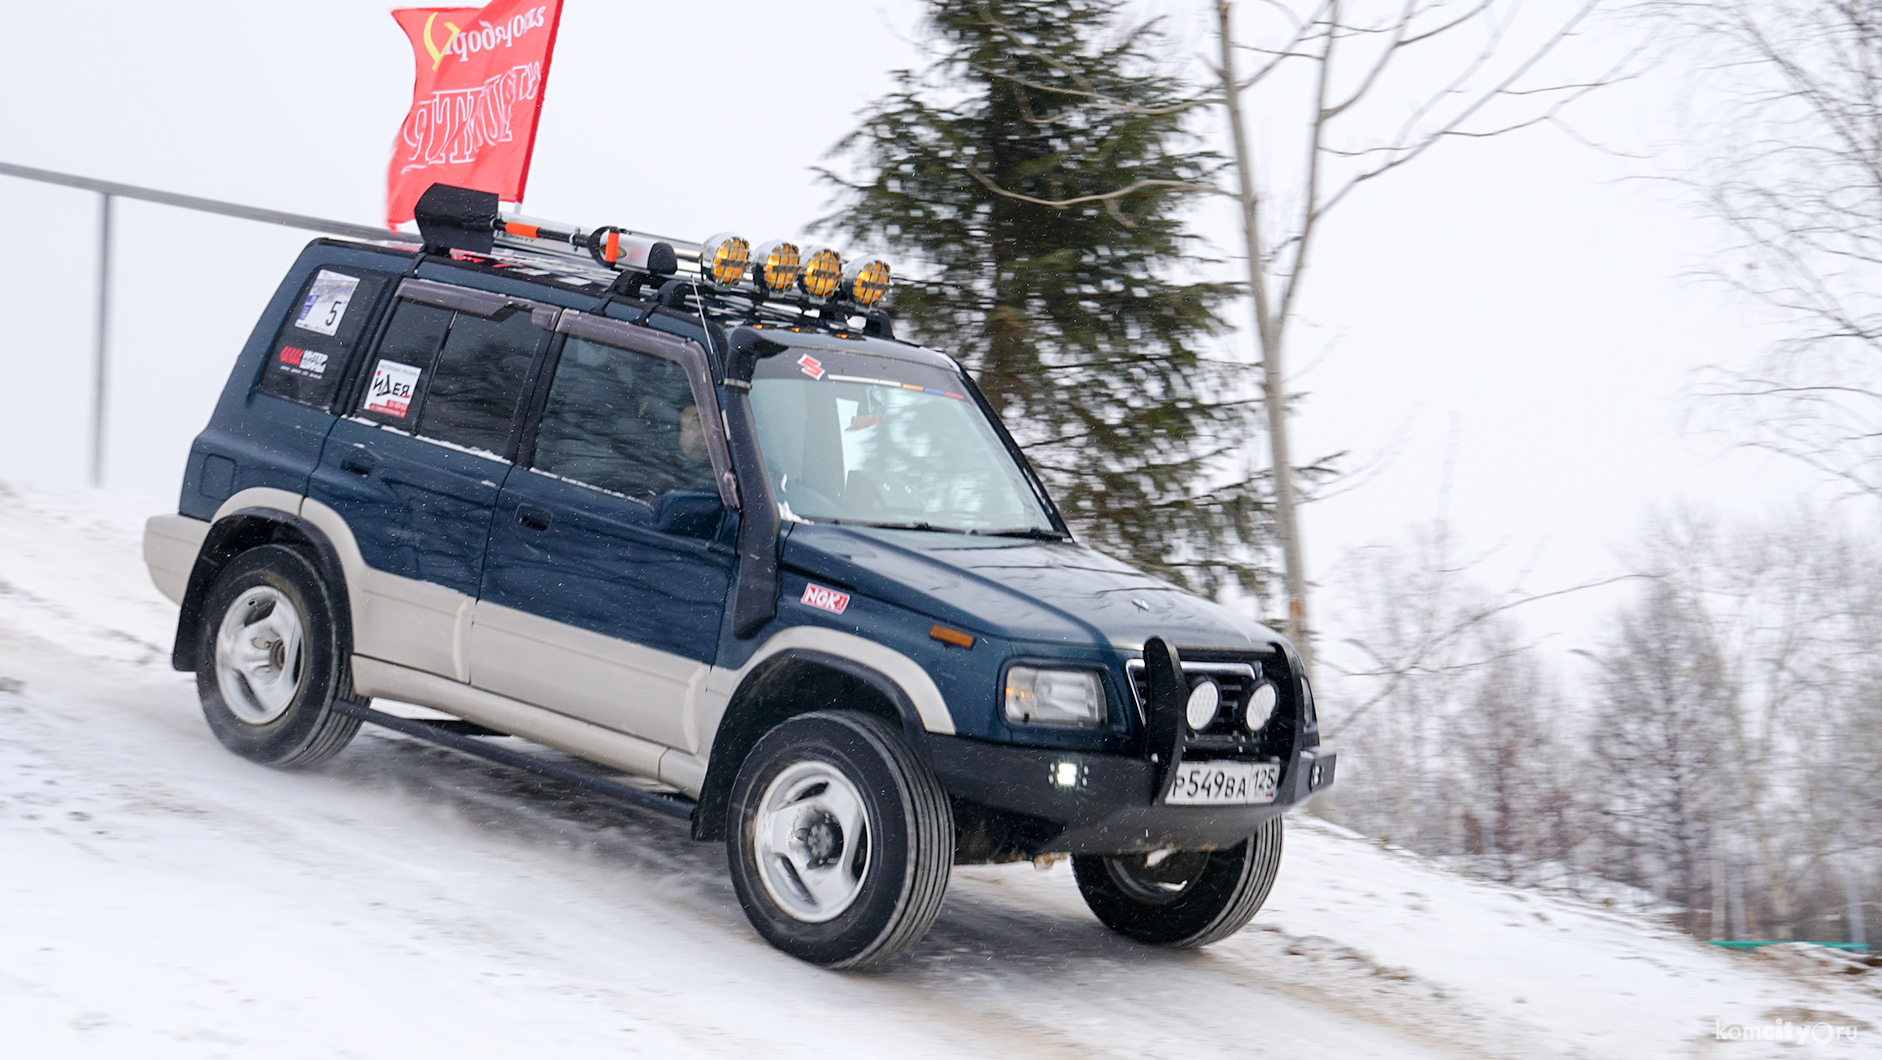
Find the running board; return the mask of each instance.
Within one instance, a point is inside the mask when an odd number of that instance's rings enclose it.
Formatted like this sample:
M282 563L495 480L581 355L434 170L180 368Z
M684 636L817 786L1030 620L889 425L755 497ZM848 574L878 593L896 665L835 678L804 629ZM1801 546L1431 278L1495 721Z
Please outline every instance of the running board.
M682 797L646 791L543 760L503 747L490 745L475 735L467 735L444 723L403 718L377 711L366 705L337 699L332 706L335 711L417 738L582 788L613 799L669 816L691 820L697 803Z

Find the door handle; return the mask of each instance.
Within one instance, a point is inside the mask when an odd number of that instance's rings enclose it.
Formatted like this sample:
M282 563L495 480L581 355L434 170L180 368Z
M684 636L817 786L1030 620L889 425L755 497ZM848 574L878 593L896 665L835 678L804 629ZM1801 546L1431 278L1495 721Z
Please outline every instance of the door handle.
M369 476L373 469L373 462L366 458L349 455L341 457L339 462L342 470L361 476Z
M540 532L548 530L552 522L552 516L549 511L529 505L520 505L516 511L516 522L523 527Z

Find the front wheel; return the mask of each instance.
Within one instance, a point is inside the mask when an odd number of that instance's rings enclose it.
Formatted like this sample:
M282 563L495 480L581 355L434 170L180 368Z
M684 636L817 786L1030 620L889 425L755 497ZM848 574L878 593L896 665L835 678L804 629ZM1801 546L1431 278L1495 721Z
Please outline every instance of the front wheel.
M237 555L221 572L207 595L199 642L198 691L207 722L219 741L238 755L263 764L285 767L314 765L338 753L356 734L360 720L333 710L344 676L332 598L317 568L301 551L279 545L266 545Z
M815 712L787 720L762 736L741 767L733 788L727 841L731 875L741 903L756 930L777 949L808 962L834 968L859 968L884 962L910 949L925 933L940 910L952 862L954 831L950 805L938 781L893 725L873 716L844 712Z
M1216 851L1166 851L1121 855L1080 855L1073 858L1074 875L1087 905L1109 929L1140 942L1182 948L1204 946L1238 932L1262 906L1277 874L1282 852L1283 826L1279 815L1262 824L1253 837L1234 847Z

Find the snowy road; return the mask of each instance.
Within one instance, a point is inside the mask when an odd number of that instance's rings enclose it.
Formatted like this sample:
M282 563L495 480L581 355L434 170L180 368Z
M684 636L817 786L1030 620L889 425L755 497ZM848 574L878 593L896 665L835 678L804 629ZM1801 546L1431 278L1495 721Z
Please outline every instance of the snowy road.
M1713 1024L1813 1018L1861 1025L1856 1041L1806 1048L1835 1055L1873 1054L1882 1038L1882 998L1844 983L1796 979L1595 907L1466 880L1320 824L1295 821L1280 884L1250 931L1202 953L1160 952L1110 937L1083 908L1066 866L958 869L940 922L909 959L873 975L827 973L774 953L750 932L726 878L722 848L689 842L680 825L372 729L321 771L283 774L226 754L203 727L190 678L166 667L171 608L150 588L137 560L133 520L99 499L0 492L0 1024L4 1055L21 1057L838 1056L1216 1057L1253 1055L1386 1057L1798 1055L1796 1048L1713 1040Z

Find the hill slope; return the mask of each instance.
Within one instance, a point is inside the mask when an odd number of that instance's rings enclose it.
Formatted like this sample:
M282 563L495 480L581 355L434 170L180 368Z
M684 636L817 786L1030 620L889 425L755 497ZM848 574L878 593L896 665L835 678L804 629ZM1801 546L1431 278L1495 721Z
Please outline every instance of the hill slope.
M1267 907L1242 935L1200 953L1160 952L1110 937L1083 908L1066 866L961 868L937 927L907 960L878 975L825 973L774 953L749 931L725 877L722 849L688 842L678 825L373 729L321 771L284 774L227 755L202 725L191 679L166 665L175 609L151 588L138 557L139 514L112 498L0 486L0 1013L11 1056L377 1056L800 1055L1172 1057L1243 1055L1622 1057L1795 1055L1777 1044L1714 1041L1714 1026L1823 1021L1858 1028L1855 1040L1811 1047L1869 1054L1882 1034L1882 1000L1852 976L1800 976L1580 902L1473 881L1311 819L1291 818L1283 872Z

